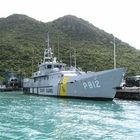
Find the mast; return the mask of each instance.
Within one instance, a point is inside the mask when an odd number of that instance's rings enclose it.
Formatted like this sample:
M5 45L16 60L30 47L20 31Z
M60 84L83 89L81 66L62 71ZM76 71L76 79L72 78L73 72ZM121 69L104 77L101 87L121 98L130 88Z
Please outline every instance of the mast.
M59 55L59 37L58 35L57 40L58 52L58 60L60 60Z
M116 47L115 40L115 36L114 38L114 69L116 69Z
M72 55L71 57L71 50L70 53L70 68L72 66L71 59Z
M50 47L49 40L50 42L49 37L49 32L47 35L47 42L46 40L47 44L47 49L45 49L44 54L44 56L43 63L47 61L51 62L53 60L53 56L52 49Z
M71 61L72 57L71 52L71 40L70 42L70 68L72 66L72 62Z
M47 34L47 44L48 42L47 49L51 48L50 47L49 42L49 31Z
M74 56L75 61L74 59L75 63L75 71L76 69L76 49L74 49L74 53L75 57Z

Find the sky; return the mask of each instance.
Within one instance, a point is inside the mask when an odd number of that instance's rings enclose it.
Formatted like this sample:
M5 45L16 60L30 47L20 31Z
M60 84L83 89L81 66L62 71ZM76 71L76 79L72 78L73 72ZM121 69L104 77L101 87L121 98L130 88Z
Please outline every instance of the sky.
M78 17L88 21L98 28L102 29L107 32L112 34L116 37L125 42L126 42L133 47L140 50L140 0L0 0L0 18L9 16L10 15L17 13L18 14L24 14L35 19L43 22L47 22L52 21L56 19L65 15L74 15Z

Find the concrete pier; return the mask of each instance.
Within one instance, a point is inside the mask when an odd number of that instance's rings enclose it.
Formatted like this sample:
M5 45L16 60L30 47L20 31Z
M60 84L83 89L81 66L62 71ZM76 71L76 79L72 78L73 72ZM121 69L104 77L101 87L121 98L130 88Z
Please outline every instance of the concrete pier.
M122 89L118 89L116 94L115 98L127 100L135 100L140 101L140 87L123 87Z

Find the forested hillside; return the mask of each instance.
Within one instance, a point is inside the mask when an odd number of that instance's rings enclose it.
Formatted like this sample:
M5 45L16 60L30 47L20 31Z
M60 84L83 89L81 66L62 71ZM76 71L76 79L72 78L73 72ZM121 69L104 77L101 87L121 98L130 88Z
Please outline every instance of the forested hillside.
M70 64L70 53L72 56L74 53L74 49L76 49L77 67L79 67L86 71L97 71L102 70L109 69L113 68L113 35L109 34L86 21L82 19L70 15L59 18L58 19L48 23L44 23L36 20L27 16L23 15L14 14L6 18L0 18L0 77L3 77L4 72L9 71L13 71L20 72L26 76L30 76L33 71L37 70L37 66L43 56L43 52L46 45L47 34L49 31L51 45L54 51L54 55L68 65ZM127 75L135 75L140 74L140 51L132 47L128 44L123 42L116 37L116 48L117 67L127 67L128 71ZM72 59L73 61L73 55Z

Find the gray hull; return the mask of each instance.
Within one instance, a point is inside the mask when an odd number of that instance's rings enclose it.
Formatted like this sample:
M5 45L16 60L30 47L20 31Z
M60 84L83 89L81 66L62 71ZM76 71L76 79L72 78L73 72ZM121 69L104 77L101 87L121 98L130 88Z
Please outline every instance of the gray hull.
M67 96L81 97L90 98L102 98L113 99L116 93L116 87L119 87L122 80L123 72L124 74L124 69L115 69L117 70L112 70L100 72L88 74L84 76L80 76L74 79L74 78L69 81L67 85Z
M101 99L111 100L115 97L116 91L116 87L119 87L121 83L123 76L126 71L124 68L117 68L119 69L115 69L98 72L93 73L93 72L70 77L68 76L67 76L60 77L60 75L60 73L55 74L51 80L49 82L47 81L36 83L32 80L24 84L24 88L23 89L24 93L27 93L39 95L45 95L49 96L66 97L82 98L97 99ZM58 77L59 77L61 78L55 78Z

